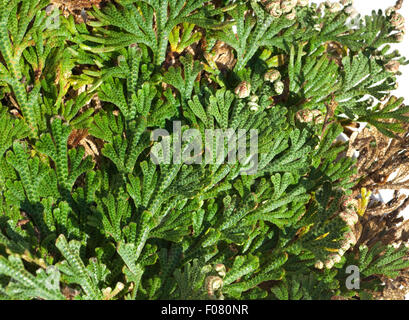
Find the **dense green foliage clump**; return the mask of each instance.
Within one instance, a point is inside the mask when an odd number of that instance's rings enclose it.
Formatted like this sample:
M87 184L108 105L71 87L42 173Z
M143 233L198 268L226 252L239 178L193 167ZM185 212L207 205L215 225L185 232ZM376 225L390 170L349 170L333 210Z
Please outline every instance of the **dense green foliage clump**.
M379 276L395 277L408 266L406 247L376 246L351 250L355 243L353 228L364 208L352 200L354 159L342 156L349 144L335 141L345 126L355 122L366 122L391 137L402 130L409 108L395 98L385 105L374 105L373 98L384 99L396 85L397 67L406 61L384 44L398 42L401 29L398 13L392 10L385 14L380 11L351 22L351 4L308 5L308 1L114 0L87 11L85 23L50 9L48 0L0 0L0 299L268 299L329 299L334 296L368 298L382 287ZM172 130L172 121L180 121L182 131L194 128L204 133L206 129L258 130L257 172L250 175L241 174L248 164L244 161L213 163L182 163L155 164L149 157L156 144L150 136L155 129ZM348 290L345 268L355 264L361 271L360 290ZM351 199L352 207L343 203Z

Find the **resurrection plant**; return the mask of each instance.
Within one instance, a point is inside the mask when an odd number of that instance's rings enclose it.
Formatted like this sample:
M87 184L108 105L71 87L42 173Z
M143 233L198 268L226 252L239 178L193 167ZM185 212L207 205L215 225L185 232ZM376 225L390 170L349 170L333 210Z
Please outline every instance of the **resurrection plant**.
M403 40L405 30L400 1L393 7L361 18L350 0L315 5L307 0L118 0L112 1L0 0L0 299L403 299L408 287L409 271L408 249L409 225L399 216L409 201L399 190L408 187L409 106L390 94L396 87L399 68L408 62L389 45ZM373 196L381 189L395 190L394 198L388 203L377 202ZM216 135L208 139L207 132L222 133L219 143ZM351 282L351 266L360 275ZM232 157L231 145L240 156ZM256 141L246 133L256 133Z

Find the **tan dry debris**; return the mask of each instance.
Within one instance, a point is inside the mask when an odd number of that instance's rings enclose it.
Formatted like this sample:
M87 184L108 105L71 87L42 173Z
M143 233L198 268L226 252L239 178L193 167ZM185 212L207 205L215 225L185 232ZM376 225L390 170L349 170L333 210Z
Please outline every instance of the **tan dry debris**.
M409 142L409 136L407 133L409 130L409 124L405 124L404 127L405 132L395 139L391 139L385 136L373 127L367 127L360 133L356 136L351 137L348 154L356 150L359 154L357 164L357 174L351 179L361 179L357 185L356 190L366 188L371 191L376 191L383 189L398 190L404 188L409 188L409 156L408 152Z
M213 48L210 53L203 53L206 59L210 65L215 64L219 70L232 70L236 63L236 61L233 50L230 46L225 43L221 41L217 41L216 45Z
M84 157L91 156L93 160L100 155L100 150L101 146L97 146L99 145L95 138L89 135L88 134L88 130L84 129L76 129L71 132L71 133L68 139L68 146L71 148L75 148L79 146L80 146L84 147L85 151Z
M83 17L81 11L84 9L89 9L93 7L91 6L95 6L100 7L100 4L105 1L103 0L50 0L50 3L61 9L64 16L66 17L69 15L73 15L76 21L79 22L83 22Z

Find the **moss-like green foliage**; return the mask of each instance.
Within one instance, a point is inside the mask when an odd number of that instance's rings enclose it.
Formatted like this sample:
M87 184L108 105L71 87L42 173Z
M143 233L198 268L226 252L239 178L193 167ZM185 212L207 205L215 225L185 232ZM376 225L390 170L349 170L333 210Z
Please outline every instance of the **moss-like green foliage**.
M394 248L380 245L351 250L356 241L350 237L354 226L341 212L357 217L358 208L346 208L343 203L353 190L354 160L343 155L349 143L336 141L346 126L354 122L366 122L393 138L407 120L408 106L393 96L387 104L374 105L372 98L384 99L396 85L397 66L406 60L382 45L395 42L400 29L395 12L376 12L351 24L351 5L321 7L301 1L116 0L87 11L86 22L75 21L73 16L65 17L45 0L0 0L0 299L135 299L328 299L334 296L367 298L382 285L370 276L395 277L408 266L406 247ZM246 156L232 161L206 162L202 153L203 161L156 163L150 157L161 144L150 139L155 129L171 130L177 120L184 135L190 129L197 129L204 138L206 130L258 131L258 149L252 158ZM345 267L355 265L361 269L362 290L347 290ZM176 132L161 140L177 144L180 138ZM257 170L249 174L242 174L257 158ZM190 152L188 140L180 142L182 151ZM178 160L174 148L167 148L171 159Z

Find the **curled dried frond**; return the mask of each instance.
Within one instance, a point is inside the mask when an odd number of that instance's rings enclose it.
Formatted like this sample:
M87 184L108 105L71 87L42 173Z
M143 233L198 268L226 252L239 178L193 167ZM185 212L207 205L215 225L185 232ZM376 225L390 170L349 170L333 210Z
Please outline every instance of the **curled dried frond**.
M378 292L371 292L376 300L406 300L406 296L409 292L409 270L403 270L400 274L396 279L392 279L385 277L380 278L385 285L383 290Z
M408 221L404 221L404 218L400 216L401 212L409 205L409 197L396 191L392 200L386 203L378 201L372 201L368 207L364 216L359 220L362 228L361 234L357 245L365 244L370 246L380 241L386 245L391 244L396 244L407 243L409 239L409 225Z
M358 151L359 155L357 161L357 175L353 178L359 178L359 182L356 186L356 191L362 188L366 188L371 191L377 191L383 189L397 190L409 187L409 159L408 155L409 137L406 133L409 129L409 125L405 123L404 127L405 133L400 135L397 139L391 139L385 136L373 127L367 127L352 139L347 153L352 155L353 151Z
M233 69L237 61L235 57L233 49L225 43L221 41L217 41L216 44L209 53L205 52L204 55L205 58L209 64L209 66L213 68L217 68L222 71L231 70Z

